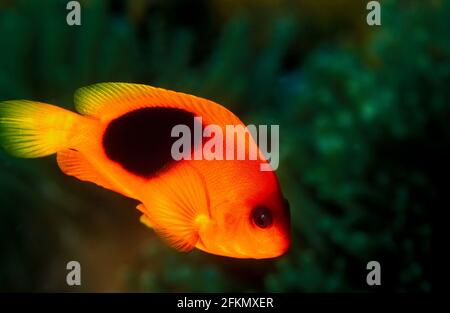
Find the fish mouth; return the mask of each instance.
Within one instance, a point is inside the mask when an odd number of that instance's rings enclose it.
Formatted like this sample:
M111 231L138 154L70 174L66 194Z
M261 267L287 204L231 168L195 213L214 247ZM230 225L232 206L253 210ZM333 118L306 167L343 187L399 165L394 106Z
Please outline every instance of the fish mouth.
M288 250L289 249L287 246L287 248L274 252L273 251L269 253L265 252L266 253L262 253L256 257L253 258L258 259L272 259L280 257L285 254Z
M279 244L277 245L278 249L274 249L273 246L269 249L258 249L257 252L258 256L255 258L262 259L268 259L280 257L286 253L289 250L291 242L290 238L283 238Z
M249 253L242 250L239 246L236 245L231 247L220 246L220 250L212 253L215 254L233 258L242 259L273 259L281 256L286 253L289 248L289 245L284 246L283 248L277 251L271 250L260 250L254 251Z

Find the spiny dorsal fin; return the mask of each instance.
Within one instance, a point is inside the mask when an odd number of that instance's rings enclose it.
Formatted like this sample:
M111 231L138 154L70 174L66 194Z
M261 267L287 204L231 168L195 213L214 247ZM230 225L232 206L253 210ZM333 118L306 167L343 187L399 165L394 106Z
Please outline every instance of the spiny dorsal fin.
M142 108L149 107L170 107L184 109L197 115L207 120L211 123L222 124L243 124L235 115L225 108L211 101L195 96L145 85L140 84L122 83L100 83L78 89L75 93L74 98L76 110L82 114L108 121L128 112Z
M198 240L199 228L208 221L210 216L209 205L209 197L203 177L192 165L185 164L179 164L170 170L170 174L160 176L158 183L158 190L150 190L148 196L148 203L145 207L141 205L138 209L145 214L145 220L140 219L144 224L149 225L154 229L156 233L168 242L173 247L181 251L189 251L194 248Z

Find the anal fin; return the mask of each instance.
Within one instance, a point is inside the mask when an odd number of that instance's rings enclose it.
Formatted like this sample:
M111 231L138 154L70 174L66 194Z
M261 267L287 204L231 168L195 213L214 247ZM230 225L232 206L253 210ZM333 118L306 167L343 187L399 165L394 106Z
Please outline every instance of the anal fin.
M150 228L153 228L153 225L150 220L148 216L147 215L147 211L144 205L142 203L138 205L136 207L142 214L140 218L140 222L146 226Z
M115 186L90 163L79 151L70 149L66 149L57 153L57 163L60 168L66 175L73 176L80 180L85 181L92 182L102 187L116 192L121 194L125 194Z
M153 228L153 224L150 221L148 217L144 214L140 216L140 222L149 228Z

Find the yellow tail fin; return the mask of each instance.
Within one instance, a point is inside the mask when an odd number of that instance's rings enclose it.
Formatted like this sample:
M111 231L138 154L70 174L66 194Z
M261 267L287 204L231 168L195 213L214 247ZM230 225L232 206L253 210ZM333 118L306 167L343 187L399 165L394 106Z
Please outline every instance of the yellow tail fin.
M74 133L74 127L79 116L72 112L59 107L44 103L22 100L14 100L0 103L0 144L11 154L19 157L28 158L40 157L50 155L67 148L70 147L71 139Z

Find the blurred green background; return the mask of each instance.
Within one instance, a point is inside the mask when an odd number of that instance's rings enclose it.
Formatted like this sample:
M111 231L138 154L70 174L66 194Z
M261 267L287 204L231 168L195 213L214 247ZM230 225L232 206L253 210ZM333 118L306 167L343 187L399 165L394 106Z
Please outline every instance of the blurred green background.
M382 26L369 27L366 23L366 0L305 0L301 1L245 0L176 1L172 0L82 1L82 26L66 25L66 0L0 0L0 100L23 98L53 103L72 109L72 93L79 87L102 81L120 81L144 83L206 97L224 105L239 115L246 124L280 124L281 158L278 173L284 191L291 204L293 242L290 251L280 259L259 261L222 258L197 251L186 254L171 249L150 230L138 222L139 215L132 200L64 175L57 167L54 156L41 159L15 159L0 151L0 291L136 291L159 292L211 291L332 292L355 291L431 292L431 211L437 209L442 188L439 162L448 162L450 91L450 1L382 1ZM82 286L73 288L66 285L66 262L78 260L82 267ZM366 263L372 260L381 262L381 287L366 286Z

